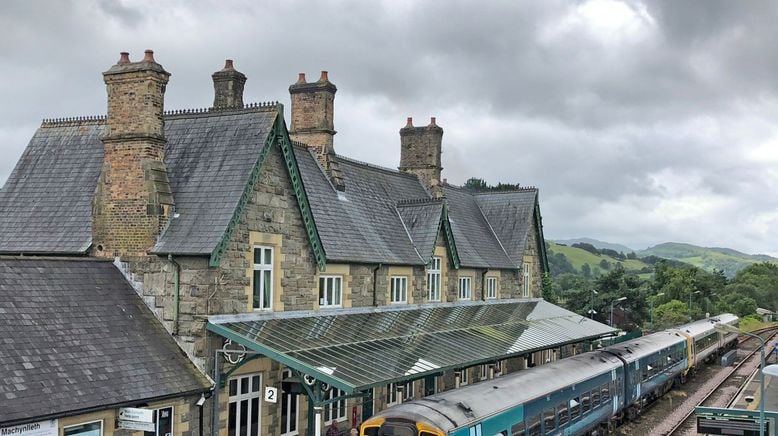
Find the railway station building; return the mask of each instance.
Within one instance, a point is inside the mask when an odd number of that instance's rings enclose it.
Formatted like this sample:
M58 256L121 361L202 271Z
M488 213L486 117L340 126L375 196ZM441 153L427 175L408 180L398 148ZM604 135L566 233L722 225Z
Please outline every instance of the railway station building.
M104 374L115 390L139 384L155 395L181 399L181 425L172 434L302 435L335 422L343 431L389 405L494 377L574 354L592 341L614 333L613 329L542 300L543 277L548 273L538 190L532 186L504 192L474 192L444 182L441 162L443 131L434 117L418 127L410 117L399 131L399 169L385 168L343 157L335 152L334 101L337 89L325 72L310 83L302 73L290 87L289 121L282 103L243 103L243 91L248 79L229 61L213 75L214 101L209 108L164 111L164 95L170 75L148 50L142 60L133 62L125 52L103 75L108 95L106 116L44 120L0 193L0 292L26 296L44 306L60 306L73 330L110 331L112 315L124 313L117 296L136 302L134 320L147 322L146 341L169 344L165 350L124 350L147 360L171 365L164 374L179 374L192 383L163 392L153 370L144 371L145 378ZM89 355L107 362L121 358L84 340L65 352L46 342L34 349L15 343L0 350L0 363L15 375L3 378L0 393L13 401L0 401L0 428L79 414L79 408L50 414L36 409L12 380L29 380L32 372L24 363L30 352L63 366ZM155 399L132 398L102 402L100 434L130 434L117 426L120 407L153 408ZM67 304L45 298L63 278L50 265L65 265L86 282ZM24 319L23 301L0 302L0 320L9 313ZM68 379L82 390L93 384L88 374ZM53 336L59 323L29 322L44 327L41 337ZM4 422L9 406L30 412L20 418ZM52 388L52 397L69 392Z

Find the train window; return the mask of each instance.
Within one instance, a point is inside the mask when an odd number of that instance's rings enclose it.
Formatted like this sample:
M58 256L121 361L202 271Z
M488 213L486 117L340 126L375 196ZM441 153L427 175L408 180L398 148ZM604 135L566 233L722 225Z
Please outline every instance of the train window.
M541 430L540 415L535 415L526 420L527 436L541 436Z
M572 399L571 399L569 403L570 413L570 419L573 420L577 419L579 417L580 409L580 397L576 397Z
M420 434L420 436L437 436L434 434L429 432L423 431Z
M558 422L560 427L566 425L569 420L568 410L567 405L566 403L561 403L556 407L558 418Z
M586 413L590 411L591 409L591 404L590 393L586 392L582 394L581 399L581 407L582 413Z
M591 395L592 407L595 408L600 405L600 395L599 388L594 388L596 389L592 390Z
M544 430L547 435L551 430L555 429L556 425L556 417L555 412L553 407L548 409L544 410L543 414Z
M607 382L606 384L601 385L601 401L603 404L610 400L610 395L609 386Z
M524 421L519 423L515 424L511 427L511 435L514 436L525 436L525 425Z
M380 427L367 427L363 429L363 435L366 436L378 436Z

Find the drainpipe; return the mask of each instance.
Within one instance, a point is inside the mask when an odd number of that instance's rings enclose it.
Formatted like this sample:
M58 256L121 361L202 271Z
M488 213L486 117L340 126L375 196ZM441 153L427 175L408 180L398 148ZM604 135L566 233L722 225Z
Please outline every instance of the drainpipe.
M168 259L174 266L174 288L173 303L174 307L173 318L173 335L178 335L179 328L180 288L180 264L176 262L173 258L172 254L168 254Z
M373 306L377 308L377 274L378 270L382 267L382 264L378 263L373 270Z
M481 275L482 291L482 301L486 301L486 294L485 277L488 271L487 269L484 269Z

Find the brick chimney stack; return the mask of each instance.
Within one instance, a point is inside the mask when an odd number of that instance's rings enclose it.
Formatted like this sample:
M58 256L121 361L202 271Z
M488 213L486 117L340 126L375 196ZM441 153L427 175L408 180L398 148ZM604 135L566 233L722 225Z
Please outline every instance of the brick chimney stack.
M406 125L399 130L401 142L401 153L399 171L415 174L435 198L442 198L441 179L442 170L441 159L443 129L437 125L435 117L431 118L430 124L424 127L414 127L411 117L407 117Z
M213 108L221 108L244 107L243 96L244 86L247 79L245 75L234 69L233 60L227 58L223 69L212 74L214 85L215 94Z
M164 160L164 93L170 74L155 61L151 50L146 50L144 59L137 62L130 62L128 53L121 53L119 62L103 74L108 96L106 128L102 140L104 147L104 159L93 206L93 255L107 257L144 255L154 244L172 209L173 201Z
M343 181L336 161L333 140L336 133L334 129L334 98L338 88L328 80L328 71L322 71L318 82L306 83L305 73L300 73L297 82L289 86L289 90L291 98L291 117L290 138L308 145L315 153L320 163L327 173L336 189L344 190Z

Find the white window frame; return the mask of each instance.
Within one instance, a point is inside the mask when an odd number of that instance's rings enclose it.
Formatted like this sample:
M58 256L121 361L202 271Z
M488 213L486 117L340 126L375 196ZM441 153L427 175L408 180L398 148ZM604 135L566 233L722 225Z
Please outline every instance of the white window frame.
M162 436L171 435L175 435L175 410L173 404L168 406L160 407L153 409L153 420L155 427L155 431L151 432L144 432L144 435ZM170 409L170 425L171 429L170 433L160 433L159 428L159 412L166 409Z
M441 257L432 257L427 269L427 289L428 293L427 296L429 302L437 302L441 301L441 293L442 261Z
M252 278L252 306L253 310L272 310L274 286L273 287L274 277L273 265L275 255L273 246L258 245L253 247L253 269L255 273ZM260 279L259 284L259 291L260 295L259 302L259 306L256 305L257 295L256 296L257 288L257 275ZM263 297L269 286L268 304L266 308L264 305L264 301ZM266 262L266 250L270 252L270 262ZM265 272L269 272L269 283L265 283ZM260 249L260 259L256 259L256 251Z
M470 383L469 376L469 368L466 368L459 371L460 375L459 380L459 386L465 386L469 384Z
M64 427L63 429L63 433L61 434L65 435L66 434L68 429L95 423L100 423L100 436L104 435L104 425L103 420L94 420L92 421L88 421L68 426Z
M403 392L402 398L403 402L410 401L414 399L415 395L415 381L408 381L402 386L404 387Z
M236 403L235 409L236 413L234 417L235 423L236 434L240 434L239 428L241 411L240 404L244 401L248 402L247 411L248 415L247 420L248 425L247 430L247 434L251 435L252 431L251 415L252 411L252 399L257 398L257 405L258 409L256 427L257 425L257 434L261 435L262 409L263 396L262 387L262 373L251 373L230 378L227 383L228 403L228 410L227 431L229 432L230 417L229 414L229 404ZM242 379L248 379L248 392L244 394L240 393ZM229 395L229 388L231 380L236 380L236 395ZM259 381L257 390L253 391L252 381L255 376L259 376Z
M494 370L494 374L495 378L503 375L504 365L504 361L500 360L495 362Z
M386 406L394 405L399 403L398 400L399 398L397 390L397 384L393 382L386 385L385 402Z
M468 301L472 300L472 277L468 276L461 276L459 279L458 300L463 301Z
M393 304L403 304L408 303L408 276L390 276L390 302Z
M497 299L497 277L486 277L485 284L486 295L485 296L486 299Z
M343 275L319 275L319 307L326 308L326 307L337 308L342 307L343 297ZM327 291L322 289L322 285L323 283L326 289L328 282L332 282L332 287L333 295L327 295ZM328 298L335 300L335 295L337 292L337 302L328 300ZM337 283L339 289L336 290L335 285Z
M341 422L346 420L348 412L348 405L346 397L342 399L325 405L322 412L325 425L330 425L334 422ZM345 392L337 388L332 387L324 394L322 400L328 400L333 398L345 396ZM338 406L342 403L342 409ZM338 416L338 415L342 410L342 415Z
M523 265L523 297L529 297L530 293L530 272L529 263L525 262Z
M279 407L281 414L279 420L281 424L281 430L283 430L285 425L287 429L290 428L292 423L294 423L294 430L288 431L281 434L281 436L294 436L299 434L299 423L300 425L299 417L300 407L299 400L300 394L297 394L282 392L281 400L282 404ZM292 371L288 369L282 370L282 380L292 376ZM283 404L286 404L287 410L286 422L284 422L283 409ZM295 411L292 417L291 410L293 403L295 406Z
M479 373L480 379L481 381L486 380L489 378L489 364L483 364L479 365Z

